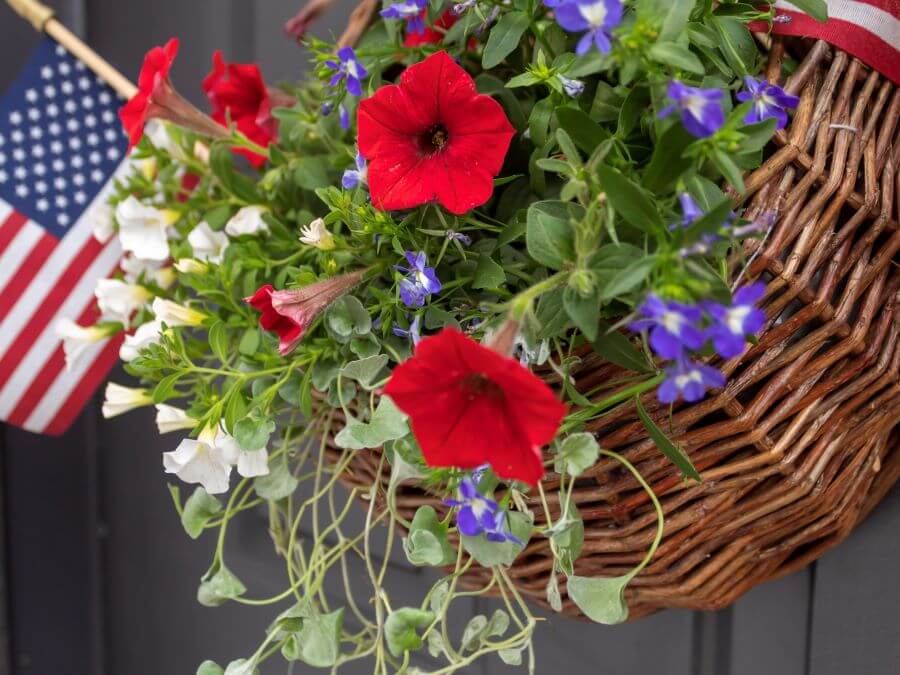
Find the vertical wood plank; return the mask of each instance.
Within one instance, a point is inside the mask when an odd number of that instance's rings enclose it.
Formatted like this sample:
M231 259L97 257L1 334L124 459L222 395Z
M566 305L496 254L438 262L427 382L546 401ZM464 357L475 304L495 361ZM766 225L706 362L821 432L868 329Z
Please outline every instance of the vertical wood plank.
M730 675L755 675L762 672L768 675L802 675L806 672L812 573L810 569L806 569L779 580L762 585L752 590L735 604L732 610L733 618Z
M815 589L813 598L810 651L808 675L883 675L900 671L900 624L897 620L897 609L900 598L900 572L898 566L900 547L897 525L900 520L900 490L894 489L869 517L844 543L825 555L817 564Z

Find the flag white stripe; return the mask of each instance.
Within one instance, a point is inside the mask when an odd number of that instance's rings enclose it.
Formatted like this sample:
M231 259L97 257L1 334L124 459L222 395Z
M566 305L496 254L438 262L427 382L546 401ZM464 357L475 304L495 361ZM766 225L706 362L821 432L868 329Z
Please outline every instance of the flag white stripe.
M900 50L900 18L894 16L890 13L880 8L870 4L853 0L827 0L829 19L835 19L853 23L876 36L894 48ZM802 13L803 11L787 0L778 0L775 6L781 9Z
M0 256L0 294L15 276L36 244L40 241L44 233L42 228L28 220ZM5 218L0 212L0 222Z
M0 198L0 227L3 223L12 212L13 210L12 206L6 202Z
M97 279L107 276L121 255L121 248L116 240L105 247L77 282L37 339L33 341L27 354L17 365L15 370L5 383L0 384L0 419L10 415L46 362L48 357L59 345L61 341L56 333L55 324L61 318L77 319L88 305L93 294ZM65 402L63 397L59 404ZM78 382L74 381L72 387Z
M20 297L9 313L0 324L0 359L4 356L26 326L45 296L50 292L89 239L93 234L93 220L90 216L94 205L104 202L114 188L114 180L128 170L128 161L122 163L97 195L89 208L85 210L71 229L55 248L29 286ZM92 283L97 279L93 278Z

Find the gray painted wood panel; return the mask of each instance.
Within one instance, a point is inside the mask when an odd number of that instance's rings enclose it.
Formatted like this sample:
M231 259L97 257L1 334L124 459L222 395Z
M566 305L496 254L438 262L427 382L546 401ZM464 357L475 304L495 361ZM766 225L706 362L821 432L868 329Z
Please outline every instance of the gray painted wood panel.
M203 657L226 662L249 652L263 634L273 610L228 605L211 610L195 603L196 585L209 562L214 544L208 535L193 543L185 537L172 507L159 454L173 446L173 440L158 437L149 411L104 423L95 404L62 439L46 439L9 429L3 431L10 602L15 673L34 675L191 675ZM651 672L663 675L862 675L900 672L900 637L896 607L900 599L897 526L900 521L900 492L895 492L856 533L815 567L756 589L726 611L708 614L674 610L614 628L551 617L538 628L538 673L629 675ZM308 66L308 55L281 34L281 25L304 0L71 0L54 2L69 25L84 33L98 51L134 78L146 48L177 34L183 42L173 79L185 95L202 102L199 82L209 68L211 52L218 47L232 60L258 60L269 81L297 78ZM264 514L250 514L234 524L226 552L228 563L241 578L252 581L251 597L263 597L281 590L284 572L264 530ZM6 84L24 62L37 37L0 2L0 87ZM416 601L432 581L429 573L407 568L400 556L392 563L398 600ZM313 31L324 36L341 31L353 1L341 0ZM489 613L492 600L479 600L457 610L461 626L473 612ZM468 671L482 675L518 672L494 659ZM265 668L264 675L287 672L280 665ZM341 672L366 674L365 666ZM297 667L294 674L313 671Z

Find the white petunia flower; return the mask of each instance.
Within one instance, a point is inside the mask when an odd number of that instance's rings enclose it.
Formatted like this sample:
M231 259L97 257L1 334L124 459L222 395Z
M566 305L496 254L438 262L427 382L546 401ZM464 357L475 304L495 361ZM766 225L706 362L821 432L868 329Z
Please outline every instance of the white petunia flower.
M322 218L317 218L308 225L301 228L301 232L300 241L305 244L316 247L323 251L332 250L335 245L333 236L327 228Z
M157 319L143 324L137 328L132 335L126 335L123 343L120 348L119 357L123 362L130 362L136 358L139 354L140 350L152 344L158 343L162 328L161 324Z
M121 280L108 278L98 280L95 290L95 296L102 313L127 326L131 316L151 299L152 295L147 289L140 285L127 283Z
M267 450L264 448L252 451L242 450L235 438L220 429L217 434L215 444L221 448L225 456L232 465L236 465L239 474L243 477L253 477L265 475L269 473Z
M160 434L169 433L174 431L191 429L197 424L197 420L189 417L185 411L179 408L164 404L158 404L155 406L157 411L156 420L157 427Z
M185 483L199 484L210 494L218 494L228 491L232 463L226 455L226 451L216 443L215 431L206 428L197 439L183 439L174 452L163 453L163 465L166 473L176 474Z
M123 249L140 259L162 261L169 257L169 252L167 232L171 217L160 210L142 203L132 195L117 205L115 213L119 228L119 236Z
M93 344L104 340L114 334L118 329L115 325L103 326L82 326L67 318L62 318L57 321L54 327L56 333L63 341L63 347L67 371L72 370L81 358Z
M230 241L226 233L214 231L206 221L202 221L188 234L188 241L194 251L194 257L200 260L219 264Z
M107 386L105 393L105 400L102 407L103 418L111 418L132 410L152 403L152 398L145 389L127 387L111 382Z
M225 227L225 231L229 236L254 235L260 233L268 233L269 229L262 216L268 210L260 206L248 206L239 210L228 222Z
M168 131L166 123L160 120L152 119L147 122L144 128L144 133L150 140L153 146L174 158L184 160L185 154L182 149L172 138Z
M113 214L112 209L108 203L98 203L91 207L86 216L92 224L93 237L102 244L106 244L111 240L115 233L113 225Z
M152 308L157 321L164 322L168 327L187 326L200 326L206 318L206 314L189 308L169 300L158 297L153 300Z

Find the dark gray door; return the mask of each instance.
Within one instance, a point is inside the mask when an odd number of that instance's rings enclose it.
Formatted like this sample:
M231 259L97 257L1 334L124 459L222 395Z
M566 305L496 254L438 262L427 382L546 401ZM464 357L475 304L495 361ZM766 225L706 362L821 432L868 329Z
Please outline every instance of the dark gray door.
M13 429L2 429L8 618L0 649L6 645L16 675L192 675L204 657L223 662L246 655L257 645L272 611L228 605L210 610L194 602L197 582L210 560L212 540L188 541L176 519L162 471L160 454L170 441L158 437L150 415L140 413L105 422L94 404L65 437L50 440ZM556 618L541 625L537 637L538 673L629 675L882 675L900 672L900 629L896 608L900 600L900 537L900 491L895 491L846 543L809 569L754 590L732 608L716 613L670 611L614 628ZM306 55L281 34L281 24L304 0L57 0L61 17L126 74L135 75L145 49L177 34L183 43L173 78L183 92L196 98L213 49L220 48L233 60L259 60L268 80L295 78L306 68ZM280 590L281 571L262 524L243 520L230 538L229 563L243 579L254 579L256 597ZM11 80L37 39L31 29L0 2L0 88ZM425 573L398 564L391 573L413 597L419 597L428 582ZM353 0L342 0L317 27L317 33L340 32ZM470 671L484 675L514 671L495 659ZM287 673L281 665L264 673ZM471 612L490 609L473 605Z

